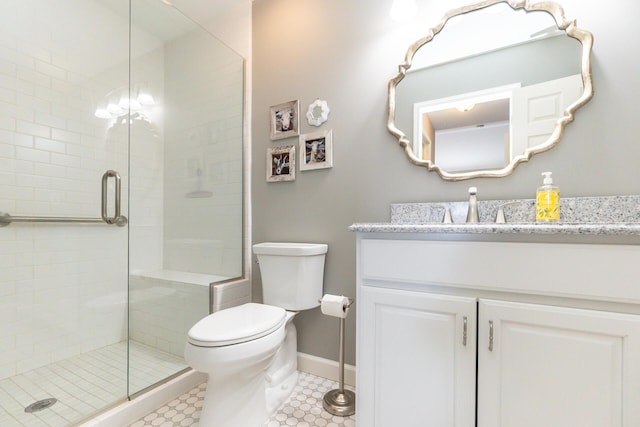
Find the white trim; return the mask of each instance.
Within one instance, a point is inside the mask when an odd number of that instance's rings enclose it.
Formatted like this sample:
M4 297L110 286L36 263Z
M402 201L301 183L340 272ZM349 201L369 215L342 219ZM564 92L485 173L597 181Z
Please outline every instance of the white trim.
M105 427L129 425L134 422L157 409L167 402L202 383L207 380L207 374L202 373L191 370L178 377L171 380L166 383L135 398L119 405L78 426L81 427Z
M297 352L298 370L307 373L336 381L338 381L339 371L338 362L308 354ZM345 364L344 371L344 381L347 386L355 386L355 380L356 370L354 365Z

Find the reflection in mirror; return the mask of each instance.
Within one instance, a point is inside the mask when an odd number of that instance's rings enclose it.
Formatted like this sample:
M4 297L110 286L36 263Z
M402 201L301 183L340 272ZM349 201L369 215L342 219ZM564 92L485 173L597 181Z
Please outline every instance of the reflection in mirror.
M511 87L500 88L414 104L414 143L413 152L419 158L437 163L442 169L452 172L462 172L480 169L499 169L504 167L510 162L510 128L509 124L511 105Z
M396 77L389 82L389 109L388 128L398 139L412 162L438 172L444 179L457 180L478 177L496 177L508 175L517 164L553 147L559 140L565 125L573 120L573 112L592 97L592 89L590 69L591 34L576 27L574 22L566 21L562 10L557 4L547 2L530 11L520 2L507 3L501 0L489 0L481 3L450 11L439 25L427 36L410 47Z

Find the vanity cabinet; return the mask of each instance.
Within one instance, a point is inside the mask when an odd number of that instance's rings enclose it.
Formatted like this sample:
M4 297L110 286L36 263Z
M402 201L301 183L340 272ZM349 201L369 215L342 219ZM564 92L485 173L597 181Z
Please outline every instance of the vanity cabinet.
M357 424L371 427L416 426L495 427L638 426L640 421L640 320L637 261L640 254L636 246L600 245L425 241L416 236L402 238L364 234L358 236L357 389ZM546 263L554 277L535 276L541 259L558 250L563 254L562 261Z

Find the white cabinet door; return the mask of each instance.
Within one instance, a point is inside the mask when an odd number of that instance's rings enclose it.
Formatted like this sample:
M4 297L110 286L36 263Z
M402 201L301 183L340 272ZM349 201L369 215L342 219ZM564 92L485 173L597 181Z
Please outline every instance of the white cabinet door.
M478 427L565 427L569 426L596 427L640 426L640 316L560 307L486 300L479 301L478 353Z
M362 286L359 290L358 318L357 375L357 425L369 427L430 427L434 426L471 427L475 422L476 317L477 303L475 299Z

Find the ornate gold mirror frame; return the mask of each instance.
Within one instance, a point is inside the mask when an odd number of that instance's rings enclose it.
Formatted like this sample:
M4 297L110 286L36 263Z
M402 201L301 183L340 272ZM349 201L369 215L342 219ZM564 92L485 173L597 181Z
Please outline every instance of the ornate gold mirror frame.
M541 153L554 147L559 141L567 124L573 121L575 111L588 102L593 97L593 87L591 71L591 54L593 42L593 37L591 33L576 26L576 20L566 20L562 7L558 4L553 2L541 2L533 4L526 0L487 0L451 10L445 14L439 24L429 30L426 36L418 40L410 46L406 53L404 63L399 65L397 74L388 82L388 110L387 129L393 134L411 162L417 165L426 167L430 171L435 171L445 180L455 181L481 177L503 177L509 175L519 163L527 161L535 154ZM499 3L506 3L514 10L522 9L527 12L536 11L545 11L552 16L559 30L563 30L569 36L579 41L582 45L581 70L583 89L582 95L564 110L563 115L558 119L551 135L545 143L524 150L524 153L514 156L506 167L499 169L477 170L461 172L449 172L436 165L432 161L419 158L414 152L412 143L405 133L396 126L396 86L407 76L407 71L411 68L414 55L419 48L433 39L444 27L448 20L456 16L489 7Z

